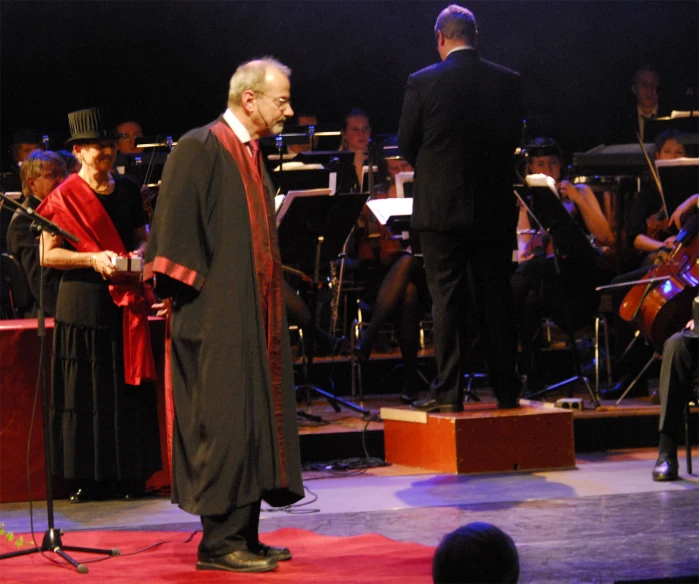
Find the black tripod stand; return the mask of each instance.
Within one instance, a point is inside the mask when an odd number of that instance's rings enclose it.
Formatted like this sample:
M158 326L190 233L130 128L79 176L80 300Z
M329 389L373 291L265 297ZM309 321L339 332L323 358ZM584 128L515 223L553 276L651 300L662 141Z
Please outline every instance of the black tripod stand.
M287 196L277 216L280 251L284 265L295 265L309 270L308 258L314 258L312 266L313 279L312 280L309 307L312 323L316 323L317 303L317 293L320 283L320 264L336 260L347 236L359 216L366 199L365 195L350 195L334 196L310 192L304 193L297 193ZM340 398L312 384L311 379L315 344L312 336L305 350L306 354L303 383L295 388L297 392L304 391L307 407L312 405L312 393L325 397L338 413L342 406L368 417L369 411L351 402ZM315 419L305 412L299 411L299 415Z
M548 386L527 396L533 398L556 391L569 385L568 397L573 397L573 383L581 381L585 386L596 409L600 404L598 398L592 389L587 377L583 375L571 320L569 303L563 293L563 275L561 267L562 258L574 258L584 263L594 263L595 252L590 243L578 225L562 204L550 177L536 176L527 176L527 184L532 203L531 208L515 190L515 194L538 226L546 231L553 243L555 276L555 294L557 302L562 309L573 363L573 376L557 383Z
M54 522L53 493L53 483L51 473L52 464L51 455L52 451L49 418L49 404L45 370L45 333L43 303L43 276L42 278L39 299L38 322L38 334L40 338L39 372L41 384L43 416L42 414L44 440L45 474L47 493L47 517L48 525L43 537L41 545L33 548L0 555L0 560L37 553L52 552L58 555L76 568L79 573L88 573L88 568L70 556L67 552L71 551L116 556L121 555L118 549L102 549L63 545L61 537L65 533L60 529L56 529ZM59 234L77 243L77 238L36 213L32 209L28 210L0 194L3 199L10 202L26 216L32 218L38 229L46 231L55 235Z

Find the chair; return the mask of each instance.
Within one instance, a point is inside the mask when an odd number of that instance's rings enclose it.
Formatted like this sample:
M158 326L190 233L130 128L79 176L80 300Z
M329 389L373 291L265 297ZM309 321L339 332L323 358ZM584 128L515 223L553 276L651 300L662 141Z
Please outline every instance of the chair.
M1 319L16 319L23 318L26 311L30 309L34 300L29 288L25 273L21 266L15 257L6 253L0 254L0 296L1 300L0 315Z

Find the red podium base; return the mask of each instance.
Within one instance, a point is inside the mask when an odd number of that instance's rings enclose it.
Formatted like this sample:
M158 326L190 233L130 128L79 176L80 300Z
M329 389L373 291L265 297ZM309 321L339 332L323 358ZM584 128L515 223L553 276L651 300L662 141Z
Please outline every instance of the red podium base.
M384 424L385 455L388 462L446 473L461 474L564 469L575 468L573 416L571 411L541 407L524 407L508 410L500 410L493 404L468 404L463 413L442 413L428 414L402 407L380 409Z

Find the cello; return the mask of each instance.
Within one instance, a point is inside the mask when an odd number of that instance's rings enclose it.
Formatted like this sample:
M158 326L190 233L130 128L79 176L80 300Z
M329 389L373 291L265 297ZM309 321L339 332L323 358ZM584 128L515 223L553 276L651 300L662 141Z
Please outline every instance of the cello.
M620 316L628 322L635 322L640 332L657 350L661 350L666 339L682 328L692 315L692 302L699 284L699 218L696 210L683 217L682 226L671 249L666 252L659 252L653 264L639 283L631 288L623 299L619 312ZM658 176L641 142L642 148L663 201L664 216L669 217L665 200Z

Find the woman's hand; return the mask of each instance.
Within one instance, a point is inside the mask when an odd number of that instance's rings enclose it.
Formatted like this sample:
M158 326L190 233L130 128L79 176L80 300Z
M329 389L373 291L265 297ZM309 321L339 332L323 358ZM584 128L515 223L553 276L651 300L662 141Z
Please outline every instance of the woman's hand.
M116 271L116 266L114 262L117 254L109 250L108 250L91 255L90 263L93 269L97 272L105 279L110 278Z
M582 195L578 188L570 182L565 180L560 183L559 189L564 198L567 198L571 201L577 205L579 205L582 198Z
M161 317L167 317L168 313L168 305L164 302L158 302L151 305L151 310L156 311L156 316Z

